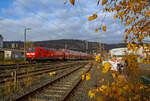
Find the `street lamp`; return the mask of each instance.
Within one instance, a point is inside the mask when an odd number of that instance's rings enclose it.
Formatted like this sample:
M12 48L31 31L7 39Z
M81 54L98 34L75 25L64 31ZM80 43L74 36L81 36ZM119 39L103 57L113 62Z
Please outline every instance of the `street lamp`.
M31 30L31 28L25 28L24 31L24 62L26 59L26 34L27 30Z

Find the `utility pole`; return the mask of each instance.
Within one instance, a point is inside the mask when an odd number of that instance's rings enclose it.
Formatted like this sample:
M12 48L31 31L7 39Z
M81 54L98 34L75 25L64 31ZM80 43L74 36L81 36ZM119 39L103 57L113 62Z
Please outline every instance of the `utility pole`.
M88 41L85 40L86 48L86 52L88 52Z
M31 28L25 28L24 31L24 62L26 59L26 34L27 30L31 30Z

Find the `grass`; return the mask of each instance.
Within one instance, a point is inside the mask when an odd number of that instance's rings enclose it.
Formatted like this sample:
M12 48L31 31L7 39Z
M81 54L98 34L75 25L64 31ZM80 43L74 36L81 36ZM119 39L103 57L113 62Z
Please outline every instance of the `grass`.
M19 58L17 59L12 59L8 60L0 59L0 65L15 64L27 63L26 62L26 60L25 62L23 58Z

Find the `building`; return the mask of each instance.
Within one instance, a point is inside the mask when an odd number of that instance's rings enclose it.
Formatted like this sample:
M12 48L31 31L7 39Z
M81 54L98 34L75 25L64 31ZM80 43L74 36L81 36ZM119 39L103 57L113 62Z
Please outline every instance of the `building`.
M114 48L114 49L112 49L109 51L109 53L111 57L114 57L115 56L115 57L122 57L122 56L125 56L126 54L131 54L131 53L134 53L135 55L143 56L146 57L147 54L150 54L149 50L148 49L143 49L143 47L139 48L137 46L138 50L137 51L129 50L125 46L124 48ZM146 46L145 48L147 48ZM147 54L146 53L147 53Z
M127 52L127 48L114 48L113 50L112 48L109 52L112 58L114 55L116 57L120 57L125 56Z
M24 42L20 41L5 41L3 46L4 48L13 49L24 49Z
M23 51L19 51L15 50L17 51L13 50L5 50L4 53L4 58L5 60L14 59L24 58L24 52Z
M3 37L4 36L0 35L0 48L3 48Z

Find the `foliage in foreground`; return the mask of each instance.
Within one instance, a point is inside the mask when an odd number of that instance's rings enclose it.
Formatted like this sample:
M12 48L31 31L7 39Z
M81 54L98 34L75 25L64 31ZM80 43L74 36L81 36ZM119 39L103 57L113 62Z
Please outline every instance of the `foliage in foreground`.
M116 14L113 19L120 19L121 21L125 26L126 27L125 34L124 42L128 42L128 47L127 45L128 50L132 50L132 52L137 52L139 48L143 47L145 51L146 57L147 58L141 62L149 64L150 62L150 58L149 54L150 50L150 45L148 44L144 44L143 41L145 38L150 37L150 1L148 0L98 0L97 3L97 7L101 3L103 7L103 12L115 12ZM149 101L150 99L150 85L146 84L142 84L144 83L139 79L139 76L143 75L142 71L137 62L137 58L139 57L134 54L129 55L125 56L125 60L127 60L129 64L125 67L124 72L123 74L119 74L118 72L110 70L111 66L111 64L110 63L106 63L105 62L104 67L100 66L97 67L103 69L101 70L104 75L109 73L111 74L113 79L112 82L106 78L99 81L101 83L106 82L106 83L99 87L95 89L90 90L89 93L90 98L92 98L98 93L102 94L102 96L98 96L95 100L100 101L108 100L112 99L120 101ZM94 13L91 17L90 15L88 19L90 21L94 20L98 18L98 15ZM106 26L101 26L95 29L96 33L97 32L102 29L104 31L108 30ZM98 55L95 60L100 64L102 63L101 59ZM75 5L75 0L70 0L71 5Z
M123 73L121 73L121 74L116 71L112 71L110 68L111 66L109 62L106 62L104 65L104 67L99 65L98 67L99 70L101 66L101 74L102 72L104 76L105 75L111 74L111 75L113 79L109 80L107 79L109 78L101 78L103 79L98 82L100 83L99 86L101 86L95 89L91 89L89 92L89 96L90 98L94 98L95 95L98 94L97 101L99 101L112 100L112 99L120 101L149 101L150 97L150 85L142 82L141 78L139 77L145 74L139 66L138 68L138 64L136 60L137 56L133 55L129 55L125 57L129 62L128 66L126 67L125 68ZM100 64L100 58L101 57L97 56L96 60L98 64Z

